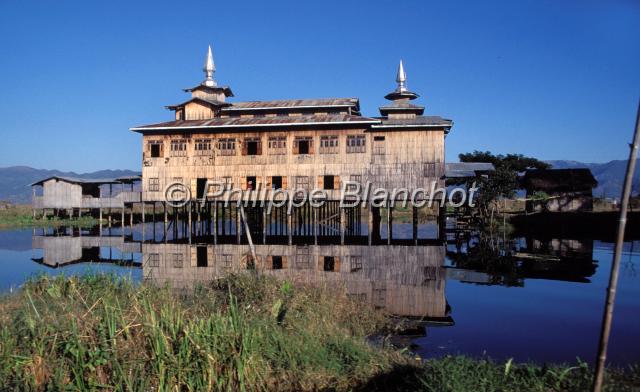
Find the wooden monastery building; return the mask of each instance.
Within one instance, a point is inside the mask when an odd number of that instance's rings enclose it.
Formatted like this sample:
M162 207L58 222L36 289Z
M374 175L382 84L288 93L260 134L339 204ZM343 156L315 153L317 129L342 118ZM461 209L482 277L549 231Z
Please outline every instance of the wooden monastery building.
M142 156L143 202L148 203L166 202L166 188L177 182L185 185L194 201L204 196L207 180L219 181L229 188L248 190L325 190L329 200L339 200L341 185L348 181L364 185L370 181L372 189L415 188L431 189L433 181L439 187L444 186L444 140L452 126L452 121L438 116L424 115L425 108L412 102L419 96L407 88L405 71L401 60L396 77L397 87L385 96L389 103L380 107L380 117L362 116L358 98L299 99L239 102L229 101L234 95L230 87L220 85L213 79L215 68L210 46L204 66L205 80L197 86L185 89L192 97L181 103L166 107L175 113L171 121L130 128L143 135ZM373 226L379 219L379 212L373 211ZM325 214L321 211L321 220L331 216Z

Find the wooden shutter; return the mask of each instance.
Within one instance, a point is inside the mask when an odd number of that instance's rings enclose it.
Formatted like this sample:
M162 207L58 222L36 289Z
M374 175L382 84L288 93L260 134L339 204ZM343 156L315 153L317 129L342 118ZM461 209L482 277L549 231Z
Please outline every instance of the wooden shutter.
M256 154L258 155L262 155L262 141L260 138L257 142L257 150Z
M191 246L190 249L190 263L191 267L196 267L197 265L197 250L196 246Z
M288 189L287 186L287 178L289 177L285 176L282 176L282 189Z
M254 189L257 190L261 189L262 185L263 185L262 176L256 176L256 180L254 185Z
M242 155L247 155L247 148L248 142L247 144L245 139L244 141L238 141L240 142L242 147L241 151Z
M241 177L241 181L240 182L241 186L241 190L247 190L247 178L245 177Z
M309 147L309 155L315 154L314 153L314 147L313 138L309 138L311 139L308 139Z
M193 198L197 197L197 180L196 178L192 178L191 180L190 187L191 194L191 198Z
M161 142L160 145L160 157L164 157L164 142Z
M317 267L318 271L324 271L324 256L318 256L318 260Z
M272 256L268 256L266 257L266 261L265 268L268 269L273 269L273 260Z
M284 269L288 268L288 263L287 256L281 256L282 262L282 268Z
M272 176L266 176L266 187L267 189L271 189L272 187Z
M339 190L341 185L340 182L340 176L336 175L335 177L334 175L334 190Z
M317 177L317 189L324 189L324 175L323 177L322 175Z
M334 258L334 270L335 272L339 272L340 270L340 257L336 256Z
M294 139L293 146L293 154L299 154L299 141L298 139Z

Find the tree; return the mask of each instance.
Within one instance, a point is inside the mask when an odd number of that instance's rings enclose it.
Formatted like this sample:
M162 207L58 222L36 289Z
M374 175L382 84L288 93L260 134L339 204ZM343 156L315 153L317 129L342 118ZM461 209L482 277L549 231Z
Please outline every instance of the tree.
M467 179L462 182L469 187L474 181L479 189L476 201L482 216L486 216L492 203L501 198L511 198L515 196L516 192L520 187L518 179L518 174L528 169L549 169L551 165L535 158L529 157L519 154L495 155L488 151L475 151L471 153L465 153L459 154L459 158L460 162L475 162L490 163L494 165L495 171L486 177Z

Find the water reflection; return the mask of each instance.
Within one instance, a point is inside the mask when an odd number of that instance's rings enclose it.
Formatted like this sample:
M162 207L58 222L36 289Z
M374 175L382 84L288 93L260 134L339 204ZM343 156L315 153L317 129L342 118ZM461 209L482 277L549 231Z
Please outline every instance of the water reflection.
M465 231L448 233L446 240L413 245L400 243L392 245L278 244L259 244L254 247L255 259L250 245L219 242L216 246L205 236L194 237L191 242L173 233L153 235L154 227L148 224L143 235L140 226L124 229L93 228L89 229L66 228L0 233L0 286L3 290L20 285L31 272L73 273L102 270L133 276L136 280L183 289L233 273L241 272L263 274L300 283L333 287L410 322L412 340L419 345L416 349L423 356L459 353L541 361L574 361L576 356L589 360L594 357L608 268L611 258L611 244L585 239L547 238L543 236L514 238L486 235ZM625 265L621 278L610 356L614 363L624 364L639 360L640 334L640 290L635 272L636 255L631 244L627 244L624 257Z

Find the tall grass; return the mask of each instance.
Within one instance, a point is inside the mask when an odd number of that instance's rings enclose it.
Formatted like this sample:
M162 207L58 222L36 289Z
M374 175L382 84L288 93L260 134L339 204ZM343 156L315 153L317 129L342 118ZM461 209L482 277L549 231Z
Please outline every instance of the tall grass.
M27 205L15 205L4 209L0 209L0 229L15 228L38 227L46 227L66 225L71 225L85 227L90 227L98 224L99 220L90 216L86 216L70 218L64 218L52 217L33 219L33 214L31 206Z
M461 358L448 358L421 363L392 349L370 346L364 337L386 325L383 315L360 303L352 302L342 291L325 288L294 287L289 283L256 276L234 276L184 292L135 283L108 275L95 275L80 278L42 277L27 282L21 291L0 299L0 390L48 390L179 391L224 390L233 391L276 390L409 390L455 391L504 390L581 390L591 379L587 368L542 368L525 365L504 365ZM630 374L621 373L609 378L609 390L623 390L638 381L638 371Z

